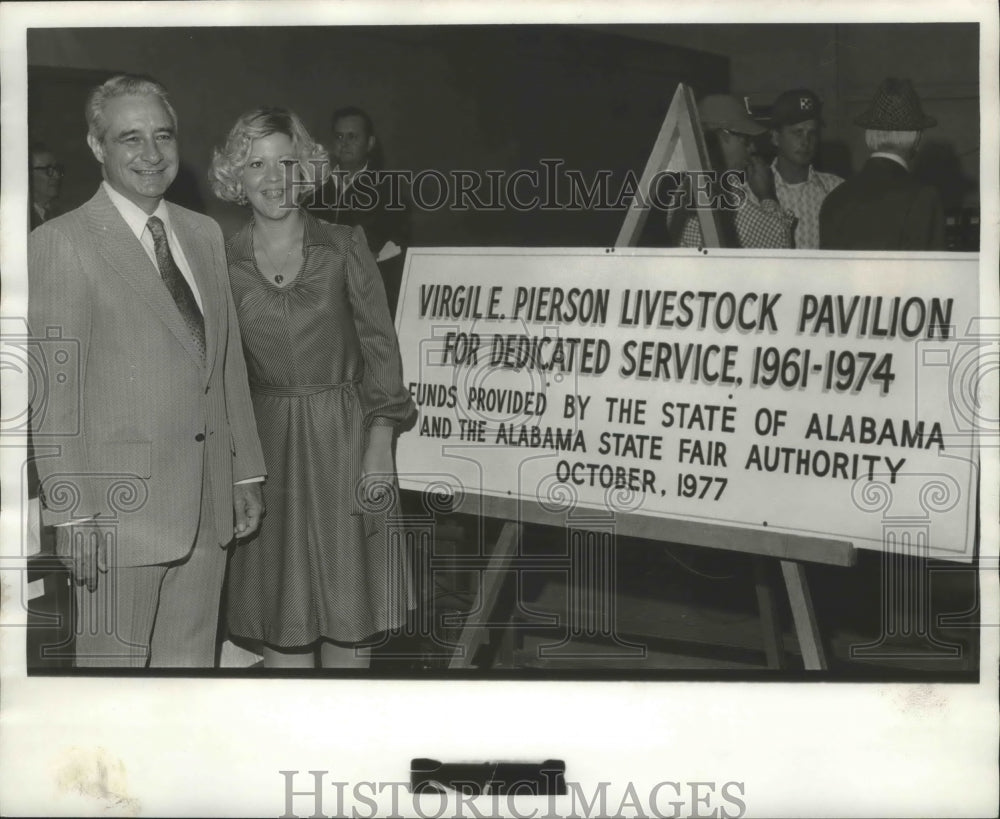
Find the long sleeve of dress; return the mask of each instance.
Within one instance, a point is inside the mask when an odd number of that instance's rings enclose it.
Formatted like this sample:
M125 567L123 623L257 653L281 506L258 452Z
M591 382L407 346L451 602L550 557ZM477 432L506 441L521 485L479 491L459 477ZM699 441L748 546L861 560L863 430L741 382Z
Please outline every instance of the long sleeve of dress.
M383 423L402 424L416 411L412 399L403 382L402 367L398 341L389 312L383 283L374 259L368 247L363 229L357 226L353 231L346 261L348 295L364 362L364 373L359 394L364 427Z

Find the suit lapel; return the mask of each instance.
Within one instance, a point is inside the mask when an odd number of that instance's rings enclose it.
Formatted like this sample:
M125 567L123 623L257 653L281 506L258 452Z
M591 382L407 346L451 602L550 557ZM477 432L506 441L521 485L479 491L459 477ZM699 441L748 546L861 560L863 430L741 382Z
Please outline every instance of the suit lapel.
M139 241L129 228L102 188L98 192L85 206L91 232L97 239L96 244L97 252L108 262L108 267L129 284L168 328L184 348L199 363L201 356L179 311L169 292L164 285L158 271Z

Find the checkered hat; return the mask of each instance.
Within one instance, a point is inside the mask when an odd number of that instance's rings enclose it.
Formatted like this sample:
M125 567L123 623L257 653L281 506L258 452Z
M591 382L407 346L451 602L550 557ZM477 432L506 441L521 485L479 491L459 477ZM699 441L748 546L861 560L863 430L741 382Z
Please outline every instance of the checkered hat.
M854 123L867 129L889 131L917 131L937 125L937 120L923 113L919 98L910 80L891 77L882 82L868 110L855 118Z
M798 124L808 120L821 120L821 103L817 95L809 89L794 89L782 93L774 102L771 112L771 123L774 128Z

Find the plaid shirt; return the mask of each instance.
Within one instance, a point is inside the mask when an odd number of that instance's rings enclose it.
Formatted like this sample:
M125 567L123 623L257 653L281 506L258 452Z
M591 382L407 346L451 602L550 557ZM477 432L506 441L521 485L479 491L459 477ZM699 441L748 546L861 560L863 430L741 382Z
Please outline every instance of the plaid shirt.
M744 205L735 213L735 231L739 248L793 248L793 230L796 217L790 212L771 200L762 204L750 189L744 185L744 189L747 195ZM689 211L681 211L685 220L678 241L679 246L697 248L705 246L697 213Z
M819 249L819 213L823 201L830 192L844 181L841 177L833 174L818 172L810 165L807 180L801 183L791 184L785 182L778 170L776 159L771 166L774 172L775 187L778 199L783 208L793 213L797 218L794 237L795 241L794 248Z

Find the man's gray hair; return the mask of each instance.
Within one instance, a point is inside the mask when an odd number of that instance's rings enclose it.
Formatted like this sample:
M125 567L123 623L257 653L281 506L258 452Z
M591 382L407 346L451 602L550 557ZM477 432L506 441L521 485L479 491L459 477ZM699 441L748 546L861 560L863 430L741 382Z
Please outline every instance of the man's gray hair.
M86 117L89 135L99 142L103 142L108 127L104 114L104 109L108 100L124 96L134 96L155 95L161 100L169 115L176 131L178 123L176 113L170 102L165 88L157 82L147 78L131 75L117 75L91 90L86 105Z
M910 158L913 154L921 132L916 130L910 131L891 131L871 129L866 129L865 134L866 145L871 152L883 152L895 154L905 159Z

